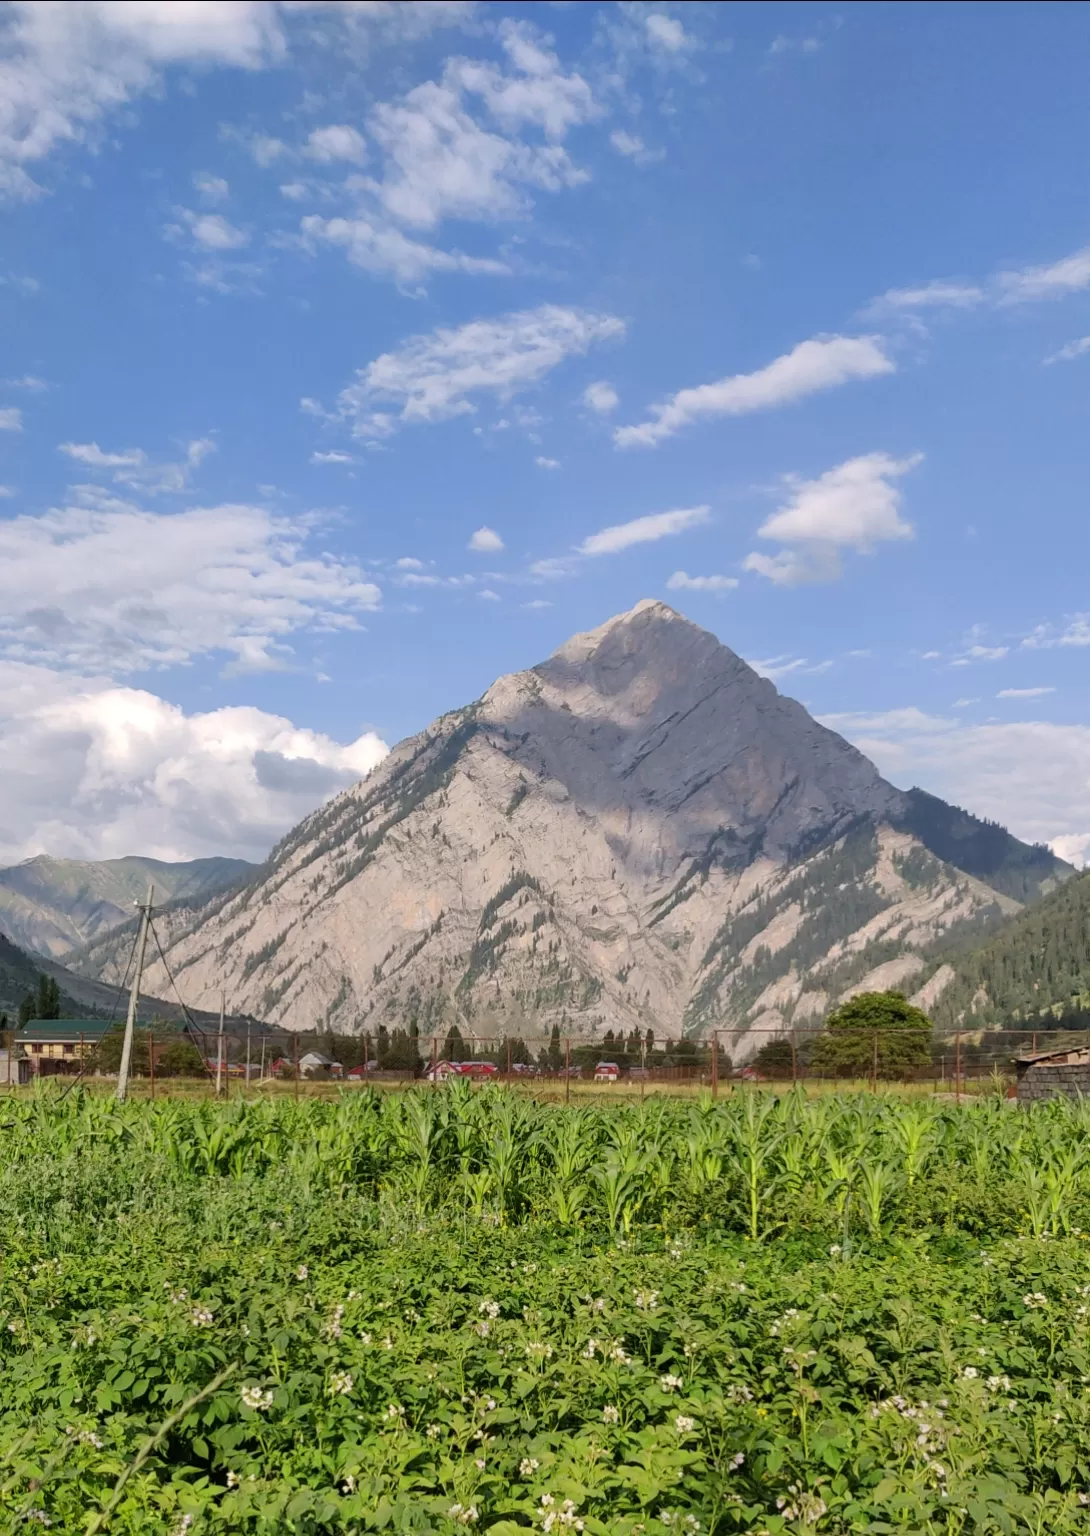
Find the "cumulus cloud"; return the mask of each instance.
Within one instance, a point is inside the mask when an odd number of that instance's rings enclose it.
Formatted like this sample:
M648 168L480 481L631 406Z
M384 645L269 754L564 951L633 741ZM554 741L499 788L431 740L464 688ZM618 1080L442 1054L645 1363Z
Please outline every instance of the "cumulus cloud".
M364 775L386 756L386 745L370 731L345 744L253 707L230 707L192 715L151 692L116 685L103 677L63 675L48 667L0 660L0 772L6 789L0 819L0 862L7 864L41 852L76 858L113 858L136 852L169 860L222 854L260 860L291 826L330 795Z
M412 239L388 223L364 217L326 217L307 214L300 223L303 242L311 246L320 243L343 248L354 265L375 274L392 276L400 283L418 283L434 272L461 272L473 275L506 275L510 270L506 263L495 259L469 256L459 251L443 250L422 241Z
M309 134L304 152L309 158L321 163L347 162L362 164L367 158L366 142L361 134L352 125L329 125L315 129Z
M0 656L76 669L105 669L114 673L188 662L199 655L227 655L235 670L259 670L285 666L290 637L301 631L355 628L360 613L379 606L381 591L351 562L305 551L312 529L307 519L277 518L258 506L228 505L160 515L112 499L101 505L62 507L37 517L22 516L0 522Z
M220 252L240 249L249 243L249 235L235 226L221 214L199 213L180 207L176 213L198 247L205 251Z
M9 8L0 28L0 193L19 198L33 197L41 191L30 170L63 144L83 142L128 102L158 86L164 70L172 66L215 66L257 69L283 56L284 42L276 9L257 0L209 0L189 4L132 3L128 0L80 0L61 5L48 0L31 0Z
M559 460L542 455L535 456L535 465L540 468L548 470L554 470L561 467Z
M587 386L582 397L584 403L588 408L601 415L608 415L619 405L619 397L614 387L606 381L596 381Z
M681 533L708 520L711 507L704 505L685 509L678 509L644 516L622 524L608 527L588 537L578 548L578 553L587 556L595 556L617 553L634 545L655 541Z
M339 450L331 450L329 451L314 451L310 457L310 463L318 465L334 464L341 465L355 463L353 455Z
M669 590L683 590L701 592L720 592L736 588L739 584L737 578L718 574L698 576L691 576L684 571L676 571L667 580L666 585Z
M1090 613L1078 613L1070 616L1062 628L1052 625L1039 625L1021 641L1023 647L1033 649L1061 647L1065 648L1072 647L1079 648L1090 646Z
M467 547L472 551L480 553L491 553L503 551L505 545L500 535L487 526L482 526L475 531L468 542Z
M650 150L641 138L622 129L617 129L610 134L610 143L616 152L629 159L639 166L645 166L665 159L665 152L661 150Z
M194 174L192 178L193 186L201 198L208 204L216 204L224 201L229 195L229 183L224 179L203 171Z
M895 365L882 349L879 338L831 336L809 339L756 372L726 377L713 383L682 390L663 403L651 407L653 420L616 429L613 439L619 448L653 447L694 422L715 417L740 415L785 405L803 397L856 380L893 373Z
M0 431L21 432L23 428L22 411L17 407L5 407L0 409Z
M747 556L743 566L783 586L834 580L841 574L841 551L848 549L870 554L879 542L911 539L914 530L900 515L902 494L892 481L907 473L921 461L921 454L898 461L881 452L853 458L809 482L789 476L790 499L759 527L759 536L788 546L773 557L755 552Z
M338 397L339 418L352 422L353 435L364 438L385 438L403 425L439 421L476 411L471 396L487 393L504 400L532 386L569 357L585 354L594 343L624 336L624 322L612 316L546 304L540 308L472 322L454 329L444 328L410 339L395 351L380 356L357 374L357 380Z
M1050 843L1063 858L1090 846L1087 808L1090 804L1090 727L1037 721L967 725L910 708L874 714L840 714L823 717L823 723L845 736L875 762L884 775L905 789L915 784L982 817L994 819L1025 840Z
M686 32L681 22L675 18L662 12L654 11L645 17L645 27L648 39L653 48L660 49L670 54L676 54L693 45L693 40Z

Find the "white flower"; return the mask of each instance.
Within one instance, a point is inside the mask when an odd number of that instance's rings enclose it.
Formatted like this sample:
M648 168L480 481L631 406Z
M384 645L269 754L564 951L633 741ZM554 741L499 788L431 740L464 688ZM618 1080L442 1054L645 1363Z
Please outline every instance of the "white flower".
M581 1353L584 1358L594 1360L595 1353L599 1346L598 1340L594 1338L589 1339L585 1348Z
M669 1373L660 1376L659 1383L661 1389L668 1392L681 1389L683 1385L682 1377Z
M370 1345L372 1341L372 1336L369 1332L363 1331L360 1335L361 1342L366 1346Z
M233 1488L239 1485L241 1480L238 1474L232 1470L228 1470L226 1476L226 1484L228 1488Z
M448 1511L448 1517L457 1523L465 1525L475 1524L480 1516L476 1505L465 1506L459 1502L452 1505Z
M307 1279L309 1274L308 1266L301 1264L296 1271L296 1278L302 1281Z
M438 1439L442 1432L442 1426L438 1423L433 1422L428 1425L426 1429L426 1436L430 1439Z
M347 1395L351 1393L354 1383L351 1373L346 1370L332 1373L328 1388L330 1395Z
M1023 1304L1030 1309L1038 1309L1046 1306L1048 1299L1044 1293L1036 1292L1023 1295Z
M745 1456L743 1452L738 1452L733 1456L728 1464L731 1470L738 1470L745 1464Z
M565 1500L559 1508L555 1508L555 1497L549 1493L541 1496L541 1512L544 1516L542 1524L544 1532L548 1533L557 1528L568 1528L581 1532L584 1528L583 1520L577 1517L577 1507L571 1499Z
M971 1366L966 1366L961 1369L959 1375L964 1379L970 1380L975 1379L979 1376L978 1368Z
M398 1404L390 1403L382 1414L382 1418L389 1422L400 1422L404 1415L404 1409Z
M261 1387L250 1386L242 1388L240 1394L243 1405L256 1411L266 1411L272 1406L273 1398L273 1390L262 1391Z
M211 1326L214 1320L212 1312L208 1309L200 1306L194 1306L190 1312L190 1320L195 1327L204 1327Z
M535 1341L526 1345L525 1350L526 1355L532 1358L547 1359L552 1357L553 1353L553 1348L550 1344L539 1341Z
M486 1460L483 1458L476 1458L474 1463L476 1468L481 1471L485 1470L486 1466Z
M660 1292L654 1291L637 1290L635 1294L635 1304L638 1310L656 1311Z
M23 1519L28 1523L32 1522L47 1527L52 1526L52 1520L44 1510L36 1509L30 1509L23 1514Z
M829 1255L834 1257L839 1256L842 1252L842 1248L840 1244L834 1244L829 1247L828 1251Z
M520 1475L525 1478L531 1477L540 1468L540 1462L535 1458L526 1457L521 1460L519 1467Z
M613 1405L606 1405L603 1409L602 1413L603 1421L607 1424L614 1425L618 1423L620 1418L619 1409Z
M486 1321L482 1321L474 1324L473 1331L482 1338L488 1338L490 1331L490 1323Z
M343 1493L348 1494L354 1493L356 1489L356 1478L349 1473L344 1479L341 1486Z
M695 1426L695 1419L689 1416L680 1414L675 1417L675 1427L680 1434L686 1434L692 1431Z
M1011 1389L1011 1383L1009 1377L1005 1375L993 1375L987 1379L986 1385L990 1391L995 1392L1001 1390L1009 1392Z
M608 1357L619 1363L628 1363L630 1356L626 1352L623 1346L623 1340L618 1340L610 1349L608 1353Z
M499 1304L493 1300L489 1299L480 1303L478 1310L479 1313L486 1316L492 1320L498 1319L501 1309Z

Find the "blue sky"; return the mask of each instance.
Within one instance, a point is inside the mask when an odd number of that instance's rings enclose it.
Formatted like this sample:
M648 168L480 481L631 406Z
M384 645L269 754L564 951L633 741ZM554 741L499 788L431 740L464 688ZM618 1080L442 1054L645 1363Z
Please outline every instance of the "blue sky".
M261 853L290 823L401 737L646 595L661 597L712 631L870 753L895 783L919 783L1080 859L1090 855L1086 494L1090 464L1089 10L1065 5L780 5L14 4L0 16L0 304L5 334L0 405L0 856Z

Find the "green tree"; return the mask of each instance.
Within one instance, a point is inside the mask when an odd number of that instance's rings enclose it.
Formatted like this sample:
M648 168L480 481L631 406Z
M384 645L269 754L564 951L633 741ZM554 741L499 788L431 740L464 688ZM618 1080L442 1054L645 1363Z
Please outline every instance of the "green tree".
M203 1078L207 1072L200 1052L192 1042L181 1038L172 1038L161 1050L157 1049L155 1067L156 1075L166 1077L188 1077Z
M876 1069L879 1077L894 1078L913 1068L931 1065L931 1020L898 991L860 993L829 1014L811 1056L811 1071L827 1076L868 1076Z
M104 1073L118 1073L120 1066L124 1037L124 1028L119 1026L109 1030L102 1038L94 1054L94 1068ZM146 1075L148 1071L147 1032L138 1028L134 1033L130 1065L130 1072L134 1075Z
M464 1039L457 1025L450 1025L443 1047L443 1055L446 1060L452 1063L459 1063L471 1059L471 1052Z
M19 1005L18 1016L20 1026L35 1019L46 1020L55 1020L60 1018L60 990L56 981L44 974L39 974L36 990L25 995Z
M548 1069L553 1072L559 1071L562 1067L564 1058L561 1046L559 1023L554 1023L551 1033L547 1056Z
M419 1072L422 1066L418 1045L418 1036L396 1028L391 1037L385 1055L384 1066L390 1070Z
M759 1049L752 1061L752 1065L760 1074L772 1077L791 1077L793 1070L793 1054L790 1041L781 1037L769 1041Z

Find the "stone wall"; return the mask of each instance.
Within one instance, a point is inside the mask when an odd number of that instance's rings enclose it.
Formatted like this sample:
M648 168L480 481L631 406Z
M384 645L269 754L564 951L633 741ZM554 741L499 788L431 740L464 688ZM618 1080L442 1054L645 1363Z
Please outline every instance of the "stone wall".
M1031 1066L1017 1079L1017 1098L1019 1102L1031 1102L1050 1099L1060 1096L1075 1098L1083 1096L1090 1100L1090 1063L1078 1064L1056 1065L1039 1064Z

